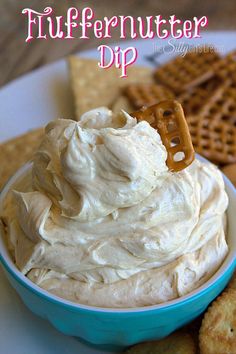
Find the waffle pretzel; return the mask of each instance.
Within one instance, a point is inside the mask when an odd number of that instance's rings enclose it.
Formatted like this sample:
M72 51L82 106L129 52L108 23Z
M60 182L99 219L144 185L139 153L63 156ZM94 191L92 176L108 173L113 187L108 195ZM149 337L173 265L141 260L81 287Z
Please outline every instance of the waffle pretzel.
M185 91L190 89L208 80L214 76L214 70L213 66L218 62L220 58L217 52L212 48L205 47L207 48L199 48L194 51L190 51L183 57L178 56L173 60L156 69L154 76L157 82L169 87L173 91L178 94Z
M167 165L169 169L176 172L182 170L191 164L194 159L194 151L190 135L181 104L174 100L166 100L144 109L130 114L139 121L146 120L155 128L156 128L161 137L163 143L166 148L168 154L167 159ZM178 153L184 154L183 159L177 160Z
M129 100L134 109L139 109L144 106L149 106L157 103L164 100L170 99L174 99L174 95L172 91L166 87L165 86L153 83L148 84L140 83L135 83L127 85L124 89L124 93L125 95Z
M205 119L207 119L212 122L216 121L229 122L232 126L236 126L236 80L235 82L230 78L224 80L211 96L205 103L199 111L199 115ZM236 71L236 66L235 69ZM192 113L195 114L197 113Z
M213 162L218 164L235 163L236 161L236 127L231 124L232 123L226 121L212 120L198 114L199 115L193 116L187 116L187 122L189 126L189 130L191 135L193 144L195 151Z
M229 78L235 82L236 80L236 50L229 52L229 53L214 64L213 67L214 70L216 75L224 80L228 79Z
M214 99L216 92L219 87L221 87L222 82L219 78L215 77L214 77L209 80L188 90L177 96L177 100L180 102L183 107L186 116L187 115L195 115L199 113L203 107Z

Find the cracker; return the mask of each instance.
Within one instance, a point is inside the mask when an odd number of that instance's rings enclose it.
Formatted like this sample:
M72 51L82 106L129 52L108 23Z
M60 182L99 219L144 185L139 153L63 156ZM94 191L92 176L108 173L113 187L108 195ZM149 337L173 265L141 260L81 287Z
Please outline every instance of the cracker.
M184 354L196 354L196 348L194 340L190 334L180 331L175 333L174 333L164 339L160 340L141 343L134 346L127 350L126 354Z
M201 354L232 354L236 353L236 290L229 289L220 296L213 303L209 308L205 315L201 326L199 338Z
M129 100L130 104L132 105L133 109L139 109L143 107L144 106L150 106L160 102L161 101L169 99L174 99L174 95L172 91L166 87L165 86L153 83L149 84L143 83L139 83L135 84L131 84L127 85L124 89L124 93Z
M44 128L38 128L27 133L5 142L0 145L0 190L8 179L24 164L31 159L34 153L38 147L40 143L44 133Z
M76 119L79 120L81 115L88 110L102 106L105 106L111 108L114 103L121 92L121 88L128 84L143 81L147 83L152 81L151 69L144 67L133 66L129 67L127 73L128 77L124 78L120 78L120 70L114 67L107 69L99 69L97 60L78 58L80 57L72 56L68 58L69 65L70 77L75 103L75 107Z
M191 135L192 141L195 151L215 163L219 164L223 164L232 163L236 162L236 127L232 126L232 124L226 121L221 121L213 120L213 121L199 115L195 116L187 116L186 118L189 126L189 130Z
M209 48L205 48L204 50L199 49L198 52L196 51L189 52L183 57L178 56L173 60L156 69L154 74L157 82L169 87L171 89L176 93L183 92L204 82L214 76L213 64L215 64L220 58L216 51Z

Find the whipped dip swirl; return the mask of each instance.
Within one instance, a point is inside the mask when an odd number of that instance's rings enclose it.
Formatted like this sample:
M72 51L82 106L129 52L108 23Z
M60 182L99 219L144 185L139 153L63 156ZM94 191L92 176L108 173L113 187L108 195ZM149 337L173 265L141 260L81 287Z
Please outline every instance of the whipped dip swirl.
M225 212L228 202L222 177L219 171L214 165L196 160L186 169L177 173L170 172L166 165L167 153L158 133L145 121L139 122L124 112L115 116L106 107L86 112L79 122L61 119L52 122L46 127L44 139L33 161L32 172L29 177L30 189L15 188L11 196L14 207L6 207L6 214L10 244L13 250L16 263L20 270L41 287L62 297L85 304L108 307L133 307L150 305L170 300L185 294L202 284L219 268L227 253L228 249L225 239Z

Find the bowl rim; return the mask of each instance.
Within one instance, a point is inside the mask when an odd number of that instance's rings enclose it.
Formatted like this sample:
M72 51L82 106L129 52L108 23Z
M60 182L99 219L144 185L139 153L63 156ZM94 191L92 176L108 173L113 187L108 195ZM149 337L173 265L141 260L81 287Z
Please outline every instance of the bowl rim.
M62 298L47 291L37 285L20 272L14 263L8 251L2 236L1 224L0 226L0 263L20 285L29 290L35 294L48 301L66 308L71 311L79 311L99 313L115 313L120 315L129 313L134 315L138 313L140 314L155 311L168 311L172 309L177 309L182 306L195 302L198 298L204 296L209 291L216 286L218 282L227 272L236 267L236 254L229 252L221 266L211 278L201 286L187 294L178 298L160 304L130 308L110 308L81 304ZM17 171L5 184L0 193L0 205L11 186L20 177L24 175L32 166L32 162L28 162L19 169ZM228 178L221 172L223 176L224 182L236 200L236 189ZM208 160L197 154L196 155L197 159L206 163L210 163Z

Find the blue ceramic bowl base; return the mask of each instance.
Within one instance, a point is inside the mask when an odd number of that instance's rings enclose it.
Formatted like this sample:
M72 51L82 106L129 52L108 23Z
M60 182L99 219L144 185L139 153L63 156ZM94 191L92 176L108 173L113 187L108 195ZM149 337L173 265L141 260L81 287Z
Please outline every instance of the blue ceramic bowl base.
M174 331L190 322L200 315L207 307L212 300L224 289L231 277L234 270L234 264L218 281L201 293L199 293L194 301L189 300L169 307L138 312L122 313L102 312L95 314L91 311L78 308L72 310L66 306L59 306L48 298L41 297L29 288L23 282L22 285L14 275L4 269L5 273L11 284L18 293L26 306L35 314L50 321L57 329L66 335L70 335L75 337L79 340L99 350L107 351L120 352L126 347L147 340L160 339L167 336Z

